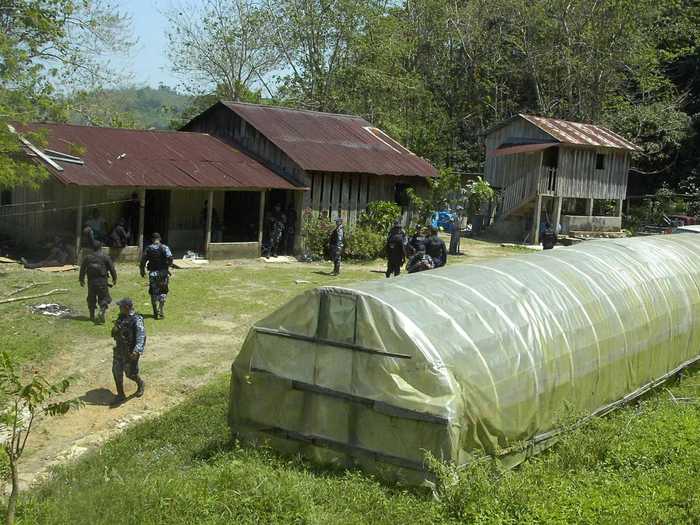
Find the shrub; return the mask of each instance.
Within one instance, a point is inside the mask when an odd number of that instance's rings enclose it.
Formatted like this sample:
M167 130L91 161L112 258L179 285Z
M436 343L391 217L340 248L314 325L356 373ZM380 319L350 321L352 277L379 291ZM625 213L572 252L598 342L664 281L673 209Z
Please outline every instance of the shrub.
M320 217L308 208L303 211L303 220L302 235L304 242L304 249L305 255L314 260L318 260L323 258L326 252L329 239L331 233L335 227L332 221L326 216Z
M368 227L359 225L346 230L346 239L344 255L348 258L363 260L371 260L382 256L384 251L385 245L386 235Z
M401 208L395 203L387 201L376 201L368 204L366 210L359 215L358 226L363 229L372 230L382 234L387 235L394 222L401 217Z

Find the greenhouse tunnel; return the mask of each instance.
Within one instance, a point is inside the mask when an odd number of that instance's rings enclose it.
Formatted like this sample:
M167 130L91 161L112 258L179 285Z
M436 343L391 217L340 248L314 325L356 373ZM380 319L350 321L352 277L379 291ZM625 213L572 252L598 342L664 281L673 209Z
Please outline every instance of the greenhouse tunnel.
M700 305L700 235L683 234L588 242L570 247L470 264L459 264L411 275L344 286L325 286L306 292L252 327L232 367L230 421L232 431L246 439L267 443L283 452L299 453L318 462L360 466L383 477L411 480L425 475L424 453L464 465L476 451L497 455L512 464L541 449L555 437L564 409L579 415L599 415L639 395L700 359L698 317Z

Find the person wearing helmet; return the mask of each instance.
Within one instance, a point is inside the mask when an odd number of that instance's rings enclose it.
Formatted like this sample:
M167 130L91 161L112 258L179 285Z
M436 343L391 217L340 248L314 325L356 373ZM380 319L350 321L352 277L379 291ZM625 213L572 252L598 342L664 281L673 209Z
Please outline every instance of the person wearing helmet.
M124 298L117 302L120 309L119 315L115 321L111 334L115 341L115 346L113 350L113 357L112 370L117 392L112 404L122 404L126 399L123 380L124 375L137 384L136 397L142 397L145 389L145 383L139 374L139 361L145 350L146 338L145 327L143 317L134 311L133 302L130 298Z

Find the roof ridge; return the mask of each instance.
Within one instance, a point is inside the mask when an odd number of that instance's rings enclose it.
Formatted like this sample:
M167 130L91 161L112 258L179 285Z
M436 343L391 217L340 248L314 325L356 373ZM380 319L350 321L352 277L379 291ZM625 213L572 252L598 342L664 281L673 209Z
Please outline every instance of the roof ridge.
M36 121L27 123L31 126L43 125L54 126L66 126L80 128L102 129L120 131L143 132L188 134L195 135L204 135L212 137L209 133L189 131L183 131L167 129L153 129L133 128L129 128L106 126L99 126L80 124L55 122Z
M290 111L293 112L308 113L320 115L343 117L348 118L362 120L371 124L368 120L361 116L357 115L320 111L316 110L292 108L285 106L261 104L245 102L222 100L219 101L226 105L242 105L270 109Z

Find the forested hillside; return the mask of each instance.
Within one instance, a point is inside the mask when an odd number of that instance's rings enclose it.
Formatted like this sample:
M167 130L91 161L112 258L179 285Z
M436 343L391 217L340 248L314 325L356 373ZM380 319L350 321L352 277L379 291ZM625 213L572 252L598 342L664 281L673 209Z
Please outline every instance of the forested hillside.
M76 94L66 100L69 107L69 121L73 123L103 126L166 129L170 127L172 120L182 114L191 102L191 97L180 94L167 86L161 85L156 89L149 87L133 87L98 90Z

